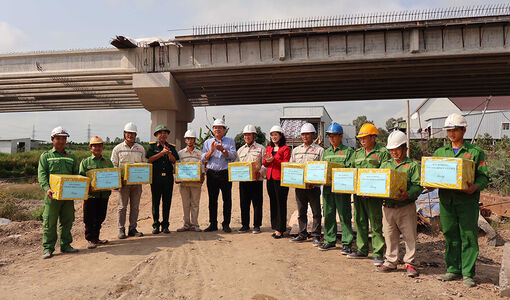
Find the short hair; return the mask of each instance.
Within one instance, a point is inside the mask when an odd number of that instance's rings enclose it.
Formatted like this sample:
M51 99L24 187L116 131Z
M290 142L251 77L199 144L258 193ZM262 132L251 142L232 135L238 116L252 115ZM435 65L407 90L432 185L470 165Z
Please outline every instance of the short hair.
M278 146L281 147L285 145L286 145L286 140L285 136L282 132L278 132L277 130L277 132L280 136L281 137L279 141L278 142ZM270 146L275 147L275 146L274 142L270 139Z

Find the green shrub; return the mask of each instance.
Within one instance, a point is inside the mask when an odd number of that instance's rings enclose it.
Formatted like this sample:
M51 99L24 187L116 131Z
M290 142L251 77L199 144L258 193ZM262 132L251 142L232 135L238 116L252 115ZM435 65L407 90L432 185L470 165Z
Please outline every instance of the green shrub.
M489 189L497 193L505 196L510 194L510 157L508 152L504 151L500 151L491 154L487 161L487 165L489 173Z
M44 211L44 207L42 204L40 207L36 209L31 211L31 219L34 220L42 221L42 215Z
M4 192L0 191L0 217L15 221L22 221L29 220L30 216L20 207L19 207L14 199L10 197Z

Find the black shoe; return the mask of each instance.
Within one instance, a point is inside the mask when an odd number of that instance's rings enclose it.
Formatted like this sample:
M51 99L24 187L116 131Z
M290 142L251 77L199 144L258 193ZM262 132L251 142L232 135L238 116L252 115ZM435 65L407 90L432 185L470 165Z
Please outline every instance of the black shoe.
M320 238L318 237L314 237L312 243L312 244L314 247L318 247L320 244Z
M232 232L231 228L227 225L228 226L223 226L223 231L226 233L231 233Z
M252 232L253 234L257 234L261 233L260 227L254 227Z
M353 252L348 255L347 257L351 259L356 259L367 258L367 255L364 254L357 250Z
M336 248L336 245L334 244L324 243L326 244L319 245L318 248L319 250L324 251L331 250Z
M75 253L79 252L79 250L74 248L70 246L69 248L61 249L61 252L64 253Z
M210 232L217 231L218 229L218 227L214 225L209 225L205 230L204 228L204 232Z
M245 233L249 231L249 227L246 227L245 226L241 227L238 231L240 233Z
M159 234L160 232L159 227L155 228L154 228L152 232L154 234Z
M162 232L166 234L170 234L170 230L167 228L163 228Z
M135 227L134 229L129 230L128 235L128 236L137 237L143 237L143 233L137 231Z
M350 247L348 246L343 246L341 252L342 255L349 255L352 251Z
M42 258L44 259L48 259L53 257L53 256L52 252L46 251L44 252L43 253Z
M300 235L299 235L295 237L290 240L292 242L303 242L307 240L307 237Z

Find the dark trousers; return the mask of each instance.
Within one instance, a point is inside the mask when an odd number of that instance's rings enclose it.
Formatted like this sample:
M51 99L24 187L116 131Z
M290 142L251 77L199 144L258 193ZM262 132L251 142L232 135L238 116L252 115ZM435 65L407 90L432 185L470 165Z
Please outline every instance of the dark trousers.
M254 214L254 218L253 227L260 227L262 223L263 191L263 181L254 181L252 182L239 182L240 200L241 218L241 222L243 227L249 228L250 218L250 205L253 205Z
M287 201L289 189L288 187L282 187L280 184L280 180L268 179L267 182L267 188L270 200L270 204L271 224L272 229L278 231L282 233L286 231L287 217Z
M315 187L311 189L295 189L298 212L299 235L308 236L307 227L308 220L307 219L307 215L308 203L312 210L313 217L313 221L311 231L311 235L315 237L321 237L321 209L320 198L321 192L319 187Z
M221 190L223 202L223 215L224 219L223 221L222 226L229 226L231 219L232 197L232 183L228 181L228 171L224 170L220 171L208 170L207 173L207 185L209 200L209 216L210 224L217 227L217 219L218 199L220 190Z
M160 225L163 228L169 228L169 218L172 196L174 179L172 174L166 176L154 176L152 185L151 183L152 204L153 228L159 228ZM159 210L160 202L162 202L162 220L163 221L159 222Z
M83 201L83 219L85 226L85 237L87 241L96 242L99 240L100 231L102 224L106 218L108 203L108 198L104 198L94 199L92 198L87 200Z

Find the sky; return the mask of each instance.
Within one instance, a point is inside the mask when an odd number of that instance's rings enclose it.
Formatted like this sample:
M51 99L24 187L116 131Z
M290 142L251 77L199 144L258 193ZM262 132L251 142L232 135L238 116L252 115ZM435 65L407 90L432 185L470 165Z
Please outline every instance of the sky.
M216 24L240 21L253 21L376 12L384 12L415 9L440 8L502 3L501 1L483 0L435 0L427 1L369 0L357 1L345 0L335 1L313 0L262 0L252 1L230 0L163 1L153 0L94 0L80 1L0 0L0 53L99 48L111 47L109 43L117 34L135 38L150 37L173 38L174 36L192 34L188 29L195 25ZM132 121L138 125L140 140L147 141L151 138L150 127L150 113L143 109L123 110L8 113L0 114L0 138L31 137L35 127L35 139L48 140L52 127L61 126L70 131L70 141L86 142L89 126L91 135L114 138L122 135L123 124ZM283 104L256 105L195 108L195 119L188 127L197 130L212 122L212 117L226 116L229 136L233 136L242 130L247 121L262 128L266 133L273 124L278 124ZM316 103L301 103L297 105L324 105L333 119L340 124L350 124L357 116L365 115L379 127L384 127L385 121L392 117L405 117L406 108L404 99ZM411 113L424 99L410 99Z

